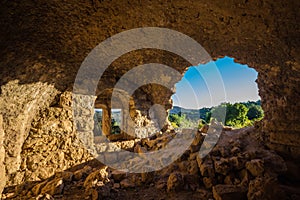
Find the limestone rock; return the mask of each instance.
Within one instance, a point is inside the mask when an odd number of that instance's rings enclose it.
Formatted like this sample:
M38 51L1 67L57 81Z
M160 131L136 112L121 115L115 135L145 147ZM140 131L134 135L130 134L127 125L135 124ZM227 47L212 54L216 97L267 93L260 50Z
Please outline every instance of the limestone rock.
M247 195L246 190L245 188L232 185L217 185L213 187L213 197L217 200L232 200L234 199L245 200L247 199Z
M205 48L213 60L226 54L244 64L248 63L259 72L257 80L265 116L259 127L260 138L272 149L285 155L285 160L291 157L290 161L299 160L299 107L297 103L299 98L299 10L299 1L292 0L280 1L205 1L174 1L163 4L154 2L122 1L49 1L44 0L38 1L25 0L21 5L10 0L1 2L0 23L0 69L1 100L0 111L4 117L5 165L8 185L18 184L24 180L31 181L53 175L57 171L61 171L87 161L89 157L80 145L76 145L78 138L70 133L75 129L70 116L71 98L70 92L63 94L59 97L56 93L72 89L75 77L82 62L92 49L98 44L114 34L139 26L148 25L169 28L186 33ZM97 96L101 96L101 91L114 86L122 76L134 66L149 62L156 63L164 63L182 74L190 64L180 59L172 59L170 53L145 51L145 53L138 51L123 56L112 64L103 76L96 91ZM141 110L139 118L133 117L142 135L147 135L151 121L147 117L149 108L155 103L162 104L164 108L170 108L171 103L169 100L173 92L152 83L138 90L133 95L135 106ZM238 144L233 142L231 146L217 149L212 154L228 158L240 151L247 151L248 153L242 156L246 161L257 159L260 152L249 152L244 143ZM91 123L88 116L94 107L90 97L81 99L89 101L88 107L77 113L84 123L75 123L82 131L81 136L88 135L84 143L90 145L92 141ZM221 182L228 170L221 162L204 164L198 162L200 173L211 179L216 170L224 175L217 175L216 181ZM269 160L262 156L264 172L255 171L254 175L262 176L269 171L278 174L288 170L279 159ZM181 77L165 73L159 79L173 87ZM237 163L233 170L243 171L245 167L239 160L228 160L228 164ZM166 142L157 141L158 144L148 148L163 148ZM140 73L136 80L145 80L149 74ZM243 183L247 184L249 176L241 174ZM173 42L174 37L163 37L165 42ZM92 83L88 76L81 84ZM207 62L211 58L204 58L201 63ZM205 143L206 147L211 147L211 143ZM253 167L248 166L250 173ZM30 156L36 159L30 161ZM145 40L149 36L145 33ZM184 51L189 52L189 47ZM234 152L232 146L236 146Z
M62 172L56 173L56 175L55 176L59 178L62 178L64 182L71 182L73 178L74 174L72 172L64 171L66 172Z
M37 196L36 199L37 200L55 200L51 195L46 193L47 194L42 194Z
M100 181L104 182L108 181L108 176L107 167L108 166L104 167L93 172L88 175L84 182L84 187L86 188L90 188L95 186L98 181Z
M45 184L45 185L41 190L41 194L44 194L48 193L46 194L54 195L61 194L63 190L64 186L64 184L62 178L56 178L51 181Z
M215 172L214 167L212 161L207 158L206 158L203 160L200 159L198 155L197 160L198 166L200 170L202 176L209 177L213 177L215 176Z
M21 155L23 145L25 140L28 136L31 125L32 120L38 115L39 111L47 108L51 104L58 92L53 86L46 83L39 82L30 84L20 84L19 81L12 81L7 84L0 87L2 88L1 96L2 102L1 113L5 113L5 116L3 126L5 126L5 135L4 144L6 148L5 152L6 152L5 160L6 172L10 175L18 173L23 159ZM18 176L10 176L12 179L7 180L9 185L14 184L21 184L15 179L14 181L13 177L20 177Z
M74 180L78 181L79 180L83 178L83 176L87 176L91 171L92 169L91 167L87 165L88 166L85 166L81 169L80 169L75 172L74 173Z
M36 196L38 196L41 192L41 191L43 188L47 183L47 181L43 181L43 182L36 184L31 190L32 194Z
M167 191L179 191L183 189L184 183L184 179L182 174L178 172L174 172L172 173L171 173L168 179L167 184Z
M255 159L253 160L252 160L246 163L246 168L253 176L257 176L261 175L264 171L264 164L263 160L259 159Z
M205 188L209 189L213 187L214 184L215 186L216 182L215 178L209 177L203 177L203 180L202 180L204 184Z
M214 163L215 170L216 172L221 174L223 175L227 175L231 169L231 166L229 160L224 158L219 159L221 160L216 160Z
M124 179L120 182L120 186L123 188L130 188L135 187L135 185L131 180L127 178L128 179Z
M185 190L187 187L189 190L196 191L200 186L200 177L199 175L191 174L193 175L189 174L185 174L184 177Z
M155 183L155 187L160 190L162 189L166 189L167 187L167 179L162 178L160 179Z
M0 178L0 198L1 200L2 192L6 184L6 177L4 161L5 157L5 150L3 145L4 139L3 121L2 115L0 115ZM1 104L1 100L0 102Z
M262 177L258 177L253 180L251 180L249 184L247 196L249 200L264 199L268 200L277 199L285 199L286 195L279 186L278 182L275 177L269 176L266 176Z
M126 177L126 172L115 170L111 172L111 176L116 182L120 182L122 180Z

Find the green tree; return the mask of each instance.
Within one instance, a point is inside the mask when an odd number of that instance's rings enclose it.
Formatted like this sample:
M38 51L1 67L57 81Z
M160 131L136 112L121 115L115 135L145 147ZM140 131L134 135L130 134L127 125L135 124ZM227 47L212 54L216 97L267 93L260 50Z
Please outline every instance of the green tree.
M213 119L215 119L219 122L220 122L224 123L226 120L226 111L228 107L231 104L227 103L223 103L215 107L213 107L209 113L207 113L206 117L206 121L209 122Z
M199 114L190 110L187 110L188 115L186 116L180 112L177 114L169 114L169 120L175 128L181 127L185 128L186 127L196 127L200 128L206 123L210 123L212 119L214 119L224 124L225 125L234 127L239 128L251 125L253 125L255 121L261 120L263 117L263 111L260 105L260 100L255 102L253 101L232 104L230 103L221 103L220 105L210 108L203 108L199 110Z
M211 119L215 119L219 122L221 122L228 126L237 127L242 127L246 126L250 124L250 122L247 116L248 110L248 109L244 104L240 103L231 104L229 103L222 103L221 105L214 107L211 111L207 116L207 120L210 121Z
M194 121L190 119L187 119L186 115L184 114L181 115L177 114L170 114L169 117L169 121L170 121L172 126L175 128L193 128L198 127L198 121Z
M225 123L226 125L234 127L242 127L246 126L251 123L250 122L247 116L247 114L249 109L244 105L240 103L239 103L232 104L228 104L226 116Z
M255 120L255 121L259 120L263 118L263 111L261 107L261 106L253 104L249 106L249 110L248 111L247 116L249 120Z

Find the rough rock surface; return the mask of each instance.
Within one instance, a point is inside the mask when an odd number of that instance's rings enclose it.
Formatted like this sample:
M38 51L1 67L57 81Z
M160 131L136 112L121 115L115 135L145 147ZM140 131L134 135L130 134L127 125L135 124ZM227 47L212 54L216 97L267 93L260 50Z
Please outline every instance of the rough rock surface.
M180 195L186 192L191 196L190 192L192 191L197 194L199 199L207 199L213 197L218 200L241 199L293 199L298 192L291 193L282 188L278 178L287 170L285 163L282 158L275 153L268 150L265 146L261 144L258 138L258 134L254 128L246 128L240 130L226 131L222 133L219 142L208 156L201 158L199 152L192 152L192 148L188 149L185 154L175 162L161 170L156 172L150 172L138 174L129 174L111 169L96 161L91 161L85 164L55 175L47 180L36 183L25 184L14 189L7 188L4 194L4 199L17 199L17 196L36 197L47 193L56 199L64 199L68 198L79 199L86 197L93 199L103 198L112 199L120 196L125 192L130 194L131 190L138 188L140 194L152 187L154 193L165 191L166 199L173 199L172 194ZM146 142L142 141L136 144L151 150L146 144L156 140L157 144L170 142L164 134L160 134L155 138L150 139ZM203 145L203 140L201 140L195 145L199 146ZM235 150L238 145L240 150ZM199 132L199 135L206 136ZM264 170L261 170L262 163ZM233 149L235 153L230 153ZM157 148L153 145L152 149ZM144 166L148 163L142 163Z
M32 122L31 128L28 136L22 147L22 155L21 153L22 160L20 169L17 176L25 176L21 178L32 182L33 181L42 180L52 176L55 172L65 170L76 165L90 160L92 157L85 147L80 143L79 134L76 133L72 123L72 110L70 106L71 97L71 93L66 93L61 95L58 105L54 105L40 112Z
M29 130L31 129L31 122L36 115L42 110L48 107L55 97L57 90L52 86L45 83L38 83L27 85L20 85L17 80L6 85L1 87L2 97L1 107L0 112L3 117L3 128L5 133L4 137L5 155L5 159L4 163L6 168L6 171L9 176L8 181L10 181L14 184L18 184L22 182L22 178L16 176L17 171L21 168L21 164L22 160L21 155L23 145L27 138L29 134Z
M3 123L3 119L1 114L0 117L0 178L1 176L0 183L0 199L1 197L3 188L5 187L6 183L6 175L4 162L5 158L5 151L3 143L4 141L4 136Z
M199 172L206 187L211 188L218 183L244 184L248 186L254 175L262 176L262 181L251 182L254 186L268 182L264 175L270 172L279 174L286 170L284 159L286 162L288 179L299 179L300 154L299 95L299 79L300 63L299 51L300 39L299 11L300 1L291 0L283 1L262 0L258 1L239 0L227 1L186 1L178 0L170 1L132 0L75 1L43 0L39 1L25 0L21 3L13 1L0 1L0 83L1 87L0 110L3 120L4 138L0 142L6 148L4 161L7 180L7 186L18 184L31 180L40 180L52 175L56 172L88 160L89 156L83 149L75 145L77 140L72 131L73 121L67 107L60 107L59 102L63 102L61 94L72 88L76 74L83 60L94 47L107 38L117 33L134 28L152 26L170 28L188 35L201 44L214 59L227 55L235 58L237 62L249 65L259 72L257 81L265 115L264 119L256 130L259 136L270 148L280 154L284 160L271 151L262 151L258 153L256 149L250 149L236 141L229 141L231 149L221 146L204 160L187 153L182 161L188 161L187 169L178 164L161 172L169 174L181 167L185 173L196 173L195 160L199 166ZM112 88L127 71L138 65L148 63L163 63L183 73L190 64L178 56L164 51L144 49L125 54L118 59L104 72L95 95L100 97L103 90ZM145 117L153 104L161 104L167 109L171 107L170 97L173 92L159 85L151 84L139 88L133 95L136 107ZM169 135L159 141L150 140L146 146L138 144L143 148L158 149L163 148ZM181 77L165 74L161 79L166 81L173 86ZM90 128L93 127L91 122L83 132L89 136L84 143L89 145L92 141ZM159 187L163 187L168 179L167 175L161 178ZM50 143L49 148L41 150L39 144ZM260 195L253 188L247 197ZM3 159L3 149L0 145L0 164ZM197 183L191 182L187 187L194 188ZM196 144L188 151L197 152ZM138 79L144 79L146 75L142 74ZM189 155L191 160L186 159Z
M290 0L277 2L266 0L256 2L235 0L225 3L221 0L210 2L204 0L188 2L177 0L172 2L152 1L86 1L69 3L57 1L41 1L37 3L27 0L20 4L10 1L1 2L0 66L3 71L1 75L1 86L13 80L19 80L23 84L38 82L46 82L50 84L54 84L57 89L64 91L72 86L75 77L80 65L88 53L98 44L105 39L117 33L139 27L156 26L169 28L180 31L190 36L200 43L214 59L227 55L235 58L238 62L247 64L257 70L259 74L257 80L265 116L261 130L269 147L287 156L298 158L300 154L299 139L299 115L296 111L300 105L294 103L299 99L299 31L299 1ZM139 64L152 62L168 64L183 73L189 64L169 53L160 51L142 50L127 54L118 59L104 75L100 82L99 95L102 89L111 88L126 71ZM172 92L156 85L149 85L142 88L133 95L137 105L145 114L154 102L170 107L169 98ZM173 80L175 84L180 78Z

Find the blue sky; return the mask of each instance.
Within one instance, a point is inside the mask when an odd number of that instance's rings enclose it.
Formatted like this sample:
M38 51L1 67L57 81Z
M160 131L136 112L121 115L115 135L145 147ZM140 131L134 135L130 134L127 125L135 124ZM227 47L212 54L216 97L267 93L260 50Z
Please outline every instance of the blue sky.
M256 101L260 99L257 85L255 81L257 78L257 73L254 69L250 68L246 65L242 65L234 62L234 59L229 57L224 57L214 62L212 61L206 64L194 67L190 67L180 82L176 84L176 92L172 97L173 101L173 105L188 108L196 109L204 107L211 107L219 104L223 102L229 102L233 103L235 102Z

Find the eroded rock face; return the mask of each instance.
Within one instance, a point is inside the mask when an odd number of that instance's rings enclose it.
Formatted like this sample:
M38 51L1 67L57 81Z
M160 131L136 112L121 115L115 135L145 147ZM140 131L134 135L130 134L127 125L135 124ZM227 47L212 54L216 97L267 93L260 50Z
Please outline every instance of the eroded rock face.
M22 147L22 151L21 158L22 158L21 167L18 172L18 176L22 176L21 180L35 181L39 180L43 180L55 174L55 172L64 170L81 163L89 160L93 157L88 150L84 147L79 139L80 134L76 134L73 123L73 119L72 108L70 107L72 99L71 93L67 92L60 96L59 103L43 110L38 114L32 122L30 131L28 136ZM8 182L8 184L14 184L14 182Z
M22 160L21 155L23 145L29 134L29 131L31 127L31 122L40 110L44 109L50 105L58 91L52 86L45 83L39 83L28 85L21 85L16 81L1 87L2 93L1 113L3 116L3 127L5 132L4 139L4 144L6 148L5 153L5 165L7 174L16 178L9 178L9 180L14 179L15 185L23 181L22 178L15 177L17 171L20 169Z
M96 164L90 163L86 163L79 168L57 173L51 178L37 183L24 184L15 188L11 194L12 198L17 199L19 195L29 198L34 198L40 195L50 194L55 199L63 197L75 199L81 199L84 197L88 197L92 199L103 198L113 198L115 194L119 194L121 191L126 192L135 189L141 193L148 187L154 188L158 191L166 193L170 195L174 194L178 195L182 192L192 191L197 194L199 199L208 199L212 197L219 200L242 199L279 199L283 198L290 199L293 194L283 190L279 182L278 176L283 174L287 170L285 163L281 157L265 148L257 139L257 131L253 128L244 128L246 129L223 132L219 142L208 156L201 158L199 152L193 152L191 147L175 162L159 171L131 174L111 169L98 162ZM150 141L142 141L134 145L141 147L148 151L158 148L154 146L150 148L146 145ZM165 143L169 142L164 135L149 140L157 140L156 144ZM235 148L237 142L241 148L233 154L228 154L225 156L224 152L229 152ZM199 146L203 145L203 141L199 141L195 145ZM148 161L144 161L143 166L149 165ZM5 197L10 193L6 190Z
M5 160L5 149L3 145L4 139L3 121L2 115L0 115L0 178L1 176L0 185L0 199L1 197L3 188L5 187L6 183L6 175L4 162Z
M262 130L265 139L271 148L276 150L284 155L288 152L292 152L292 157L299 158L299 115L296 111L298 107L296 103L299 98L298 86L299 82L299 22L299 1L292 1L277 2L266 0L257 2L247 1L234 1L230 2L216 1L211 2L203 1L186 2L177 0L172 2L148 1L105 1L73 2L71 7L69 3L57 1L41 1L35 4L28 0L20 5L10 1L1 2L1 32L0 36L1 46L1 85L5 85L12 80L20 80L23 84L41 81L49 84L53 83L57 89L63 91L67 88L71 88L78 69L87 54L98 44L105 39L117 33L139 27L156 26L169 28L180 31L190 36L200 43L212 57L216 58L227 55L235 58L239 63L245 63L254 68L259 72L258 80L259 92L262 99L262 104L265 114ZM103 76L99 90L110 88L130 69L139 64L153 62L166 64L183 73L189 64L170 53L161 51L141 50L127 54L116 60ZM137 106L146 109L154 103L166 104L166 108L170 106L169 99L172 92L156 85L149 85L133 95L138 100L144 97L146 101L137 101ZM23 10L31 10L29 14Z
M82 1L62 2L57 0L36 2L25 0L21 4L11 1L0 2L0 66L1 72L0 77L1 93L0 115L4 116L2 125L4 132L5 158L4 162L9 185L21 183L26 180L39 180L76 163L85 161L88 157L81 148L74 147L73 143L76 139L69 109L71 105L68 99L65 104L64 96L57 95L71 89L77 72L86 55L98 44L105 39L119 32L139 27L154 26L169 28L185 33L201 44L214 59L227 55L233 57L238 61L256 69L259 73L257 81L264 111L265 117L258 130L262 138L269 147L277 151L286 159L291 159L293 169L299 166L300 150L298 101L299 97L299 73L300 67L299 48L299 1L274 1L268 0L258 1L195 1L189 2L177 0L171 2L155 1L127 1L123 0L101 1ZM146 49L129 53L116 60L103 75L96 94L107 88L111 89L124 74L135 66L145 63L163 63L183 73L190 64L172 53ZM227 177L225 182L236 182L238 178L229 173L231 169L242 170L241 174L247 183L248 175L243 169L245 164L242 158L247 157L248 168L252 175L260 175L265 172L261 168L262 163L256 160L256 153L236 156L228 159L230 153L237 154L243 150L237 142L232 149L220 149L219 157L214 160L198 162L207 187L210 188L218 181L218 177L213 177L209 174L218 173ZM150 84L139 89L133 95L137 109L141 110L142 115L146 116L149 108L154 104L162 104L167 110L171 104L169 100L172 92L158 85ZM152 141L147 144L150 148L163 148L162 142ZM48 148L43 153L39 149L39 144L52 144L54 149ZM43 172L43 166L50 165L49 172ZM291 176L298 177L297 170L291 170ZM0 145L0 164L3 154ZM180 77L169 81L176 83ZM84 130L83 133L91 133L91 130ZM190 166L190 171L194 171L194 167ZM267 167L264 159L263 168ZM92 142L90 137L86 143ZM193 147L192 152L198 150ZM207 163L203 167L201 163Z

